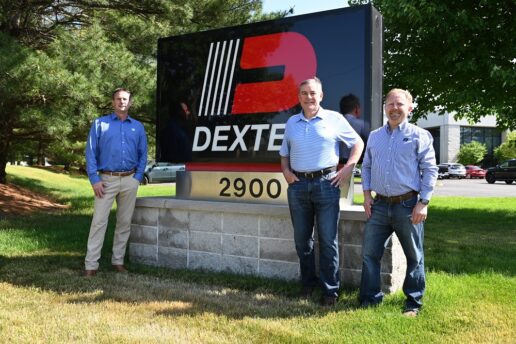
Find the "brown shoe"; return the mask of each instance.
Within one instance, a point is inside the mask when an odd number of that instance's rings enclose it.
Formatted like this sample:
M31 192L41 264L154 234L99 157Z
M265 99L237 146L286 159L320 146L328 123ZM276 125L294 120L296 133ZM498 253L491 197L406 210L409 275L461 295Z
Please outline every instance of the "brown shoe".
M112 265L114 269L118 272L123 273L128 273L128 270L123 266L125 265L116 265L114 264Z
M419 309L406 309L402 312L403 316L413 318L413 317L417 317L419 313Z
M84 277L94 277L96 275L97 271L98 270L84 270Z
M314 291L314 287L310 287L304 286L299 294L299 297L302 299L309 299L311 298Z

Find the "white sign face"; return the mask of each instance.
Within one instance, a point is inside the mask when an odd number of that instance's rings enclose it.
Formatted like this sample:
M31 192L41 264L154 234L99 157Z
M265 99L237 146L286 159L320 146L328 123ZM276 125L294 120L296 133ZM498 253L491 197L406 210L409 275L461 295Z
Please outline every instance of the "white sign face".
M287 196L288 185L281 172L239 172L217 171L197 171L187 172L177 174L176 193L178 198L253 203L280 204L285 205L288 203ZM352 181L350 180L341 187L341 204L350 205L353 201L353 190L350 186Z

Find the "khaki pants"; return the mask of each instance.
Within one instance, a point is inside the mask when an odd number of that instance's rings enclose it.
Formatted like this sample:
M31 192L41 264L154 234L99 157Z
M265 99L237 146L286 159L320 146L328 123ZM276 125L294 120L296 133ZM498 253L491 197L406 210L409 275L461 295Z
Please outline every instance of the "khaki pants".
M139 181L131 175L122 177L106 175L102 174L101 179L104 184L104 198L95 197L94 208L94 212L89 235L87 247L87 252L85 260L85 270L97 270L99 266L98 260L100 259L108 221L109 214L115 199L117 204L116 223L113 244L112 264L117 265L123 265L126 248L130 233L130 226L135 204Z

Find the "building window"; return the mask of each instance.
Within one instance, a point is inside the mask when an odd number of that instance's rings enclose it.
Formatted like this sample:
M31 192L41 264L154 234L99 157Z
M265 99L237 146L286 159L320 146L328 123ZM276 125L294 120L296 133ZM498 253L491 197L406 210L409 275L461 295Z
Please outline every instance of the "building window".
M480 127L473 127L461 126L460 131L460 143L461 145L469 143L475 141L486 144L489 156L493 154L494 148L498 147L501 143L501 131L496 128Z
M436 127L434 128L427 128L428 132L429 131L433 138L433 146L435 153L436 157L436 161L440 161L440 127Z

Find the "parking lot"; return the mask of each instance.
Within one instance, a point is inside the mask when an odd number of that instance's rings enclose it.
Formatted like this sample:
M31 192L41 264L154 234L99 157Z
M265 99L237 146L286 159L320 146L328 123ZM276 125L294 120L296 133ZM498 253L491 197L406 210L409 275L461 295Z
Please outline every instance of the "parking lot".
M455 196L478 197L516 197L516 183L509 185L504 182L497 182L493 184L488 184L485 179L445 179L441 180L438 180L434 191L434 196ZM361 193L362 189L360 184L355 184L354 189L355 193Z

